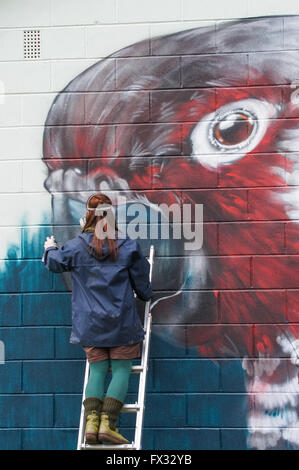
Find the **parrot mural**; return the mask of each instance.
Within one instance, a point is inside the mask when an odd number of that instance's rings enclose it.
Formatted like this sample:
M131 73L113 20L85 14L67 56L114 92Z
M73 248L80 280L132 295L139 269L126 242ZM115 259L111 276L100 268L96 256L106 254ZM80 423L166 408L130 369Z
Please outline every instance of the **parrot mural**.
M52 196L53 234L59 234L59 224L65 224L63 236L66 240L74 236L74 228L85 211L85 201L92 192L105 192L114 202L120 194L126 197L127 205L138 202L153 210L160 204L203 204L203 245L198 251L185 250L183 240L153 240L157 250L153 284L155 292L152 304L153 321L164 326L158 334L171 343L196 349L200 357L213 359L235 358L241 361L249 401L247 418L248 448L273 449L285 442L295 445L299 443L298 389L299 335L297 302L299 298L299 100L296 93L299 88L299 16L272 16L221 22L216 26L198 27L138 42L116 52L92 65L77 76L56 96L45 121L43 141L43 161L49 170L44 185ZM69 283L68 272L64 282Z

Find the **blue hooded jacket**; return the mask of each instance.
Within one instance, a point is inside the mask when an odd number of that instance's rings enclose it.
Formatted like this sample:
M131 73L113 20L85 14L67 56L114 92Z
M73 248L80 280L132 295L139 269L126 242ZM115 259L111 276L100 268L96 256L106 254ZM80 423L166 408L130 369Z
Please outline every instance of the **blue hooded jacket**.
M88 253L88 247L92 241L94 233L83 232L59 248L50 245L44 252L44 265L49 270L58 274L70 270L72 279L72 329L70 342L84 346L107 347L125 346L137 343L144 339L144 330L138 313L134 296L134 290L138 298L148 301L152 296L152 286L149 278L150 264L142 252L137 240L130 239L127 235L122 235L126 238L120 238L116 231L116 238L118 246L118 256L116 261L111 260L109 255L108 244L103 243L102 257L101 261Z

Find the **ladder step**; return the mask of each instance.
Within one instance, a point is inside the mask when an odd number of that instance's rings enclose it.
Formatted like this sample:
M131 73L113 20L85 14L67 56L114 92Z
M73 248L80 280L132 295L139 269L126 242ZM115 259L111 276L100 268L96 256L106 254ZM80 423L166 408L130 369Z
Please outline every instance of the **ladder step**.
M137 450L136 446L134 444L118 444L120 445L114 444L98 444L92 445L86 444L81 446L81 449L84 450L91 450L110 449L126 449Z
M131 374L132 373L141 373L144 369L144 367L140 365L134 365L136 366L132 366Z
M136 412L140 410L140 405L137 403L133 404L124 404L121 410L121 412Z
M131 373L141 373L144 369L144 367L140 365L134 365L136 366L132 366ZM108 371L108 373L111 373L112 372L111 368L109 368Z

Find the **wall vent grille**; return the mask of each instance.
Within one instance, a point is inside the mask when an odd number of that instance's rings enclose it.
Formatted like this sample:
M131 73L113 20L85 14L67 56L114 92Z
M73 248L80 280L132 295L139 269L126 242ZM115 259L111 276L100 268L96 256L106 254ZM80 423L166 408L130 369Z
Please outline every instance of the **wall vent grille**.
M23 42L24 46L24 58L27 59L36 59L40 58L41 43L40 38L40 30L24 30Z

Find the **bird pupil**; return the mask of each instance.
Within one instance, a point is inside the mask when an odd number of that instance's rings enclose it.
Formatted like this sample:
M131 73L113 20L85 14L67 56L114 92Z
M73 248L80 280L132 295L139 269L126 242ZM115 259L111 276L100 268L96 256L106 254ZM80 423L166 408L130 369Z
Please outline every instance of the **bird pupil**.
M253 126L253 122L249 117L244 114L240 113L235 113L225 117L215 125L214 130L214 136L218 141L220 143L224 145L235 145L240 143L247 139L251 133Z

